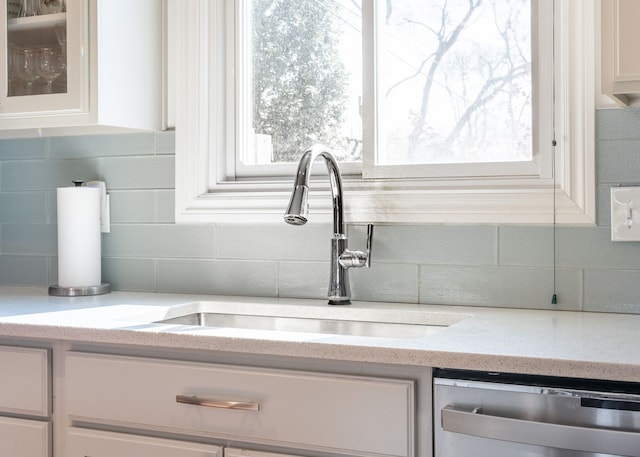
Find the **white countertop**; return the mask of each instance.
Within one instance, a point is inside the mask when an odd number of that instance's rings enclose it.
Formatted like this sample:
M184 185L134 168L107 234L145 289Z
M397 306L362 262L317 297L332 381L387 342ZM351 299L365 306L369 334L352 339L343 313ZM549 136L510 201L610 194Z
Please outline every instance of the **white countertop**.
M356 302L349 306L328 306L324 300L282 299L118 292L94 297L49 297L46 288L0 287L0 337L25 338L220 351L253 354L452 368L616 380L640 382L640 315L423 305L388 303ZM152 323L166 317L179 305L194 309L204 304L221 312L253 313L258 310L269 315L288 315L290 310L306 317L320 318L326 316L387 321L399 318L438 325L452 324L430 335L418 338L384 338L218 328L208 328Z

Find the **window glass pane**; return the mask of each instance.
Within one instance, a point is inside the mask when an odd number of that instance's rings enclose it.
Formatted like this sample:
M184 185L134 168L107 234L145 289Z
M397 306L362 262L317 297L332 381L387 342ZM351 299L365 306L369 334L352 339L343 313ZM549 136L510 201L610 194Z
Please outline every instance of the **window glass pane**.
M251 58L252 122L248 149L254 149L244 163L259 164L296 161L304 150L315 143L323 143L334 150L340 161L352 161L361 159L362 122L360 113L362 68L361 57L361 0L251 0L252 33Z
M376 159L377 164L426 164L513 161L530 161L532 156L531 4L529 0L379 0L378 5L378 39L379 112L378 135L380 147Z

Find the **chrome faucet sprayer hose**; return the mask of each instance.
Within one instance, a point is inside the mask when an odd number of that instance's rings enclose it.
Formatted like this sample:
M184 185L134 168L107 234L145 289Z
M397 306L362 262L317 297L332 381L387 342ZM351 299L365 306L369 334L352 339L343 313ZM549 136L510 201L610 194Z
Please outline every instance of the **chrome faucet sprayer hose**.
M327 165L333 205L333 236L331 242L331 265L329 291L328 290L329 304L350 304L350 289L348 277L348 269L354 267L369 266L369 258L373 229L370 225L368 230L367 253L347 250L347 240L344 219L342 181L337 161L327 148L321 145L315 145L304 152L299 162L295 178L294 187L289 204L284 216L285 222L294 225L304 225L307 221L309 184L311 167L318 157L322 157Z

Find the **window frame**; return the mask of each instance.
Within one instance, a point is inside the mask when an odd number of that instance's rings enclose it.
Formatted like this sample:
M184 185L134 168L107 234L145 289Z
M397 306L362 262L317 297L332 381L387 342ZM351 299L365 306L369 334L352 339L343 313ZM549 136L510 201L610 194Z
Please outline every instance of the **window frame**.
M344 170L345 210L347 222L402 223L495 223L546 224L555 221L570 224L595 224L595 84L597 0L556 0L556 15L563 27L556 28L556 119L555 178L511 179L507 177L492 179L455 179L393 178L360 179ZM219 99L229 95L228 88L223 87L224 78L233 78L234 66L229 64L231 57L224 47L228 31L220 21L226 20L220 13L222 2L205 0L168 0L173 62L169 62L175 70L176 130L176 223L280 223L290 195L293 178L227 179L234 171L227 158L211 157L210 151L225 149L224 138L236 137L233 123L221 121L230 115ZM311 222L327 223L331 218L331 201L326 178L321 178L311 184L310 203ZM216 65L216 59L223 59L228 65Z

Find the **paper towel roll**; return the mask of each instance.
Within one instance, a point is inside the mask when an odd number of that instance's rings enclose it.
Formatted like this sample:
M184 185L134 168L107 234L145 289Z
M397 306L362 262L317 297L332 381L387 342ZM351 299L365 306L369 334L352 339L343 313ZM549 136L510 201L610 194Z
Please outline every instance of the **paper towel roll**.
M101 252L100 217L100 193L98 189L89 187L68 187L57 189L58 256L58 286L63 287L86 287L101 285Z

